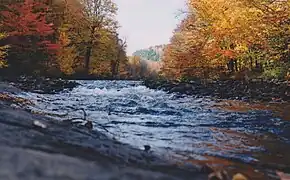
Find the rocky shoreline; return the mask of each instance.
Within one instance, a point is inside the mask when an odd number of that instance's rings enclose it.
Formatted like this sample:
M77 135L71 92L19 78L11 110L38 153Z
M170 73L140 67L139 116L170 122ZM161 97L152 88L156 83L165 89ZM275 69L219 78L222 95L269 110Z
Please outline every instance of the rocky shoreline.
M17 99L13 98L13 93L22 92L17 88L2 82L0 86L1 93L0 102L0 179L17 179L21 180L36 179L57 179L61 180L66 179L92 179L101 180L122 179L126 180L141 179L164 179L185 180L190 179L203 180L207 179L208 174L213 171L209 168L196 165L188 166L184 166L161 155L152 151L148 152L120 142L100 132L88 128L82 123L67 122L54 120L39 114L35 114L24 109L26 101L21 99Z
M200 96L208 96L221 99L241 100L246 101L259 101L263 102L278 101L283 101L290 102L290 82L284 81L267 81L253 80L247 83L242 81L236 80L222 80L216 81L206 82L199 80L188 82L182 82L163 80L149 79L144 80L144 85L148 87L148 88L162 90L172 93Z
M0 161L0 175L1 179L25 179L93 179L103 180L120 179L154 179L203 180L210 179L227 180L231 180L235 172L230 173L230 178L221 179L217 178L220 174L231 172L227 170L215 171L215 165L209 166L196 160L194 164L181 161L174 160L170 154L160 153L152 151L148 152L120 142L98 131L89 128L85 126L85 122L81 123L76 123L51 119L43 115L33 113L24 108L26 103L33 105L29 100L13 98L13 94L21 93L22 91L19 87L27 91L38 92L40 87L44 88L51 84L47 78L46 83L42 83L42 86L37 85L36 80L32 86L24 86L29 81L23 80L24 85L19 84L15 81L9 84L4 82L0 83ZM176 87L183 88L184 84L177 86L173 83L168 85L170 92L178 92ZM160 89L169 82L152 81L149 85L155 84ZM40 91L43 93L55 93L64 90L59 88L66 85L60 85L56 91ZM263 176L259 179L266 179Z
M39 77L25 76L21 76L19 77L6 77L2 78L2 81L8 82L10 84L24 91L28 91L43 94L55 94L65 90L71 90L79 85L79 83L70 80L66 80L58 78Z

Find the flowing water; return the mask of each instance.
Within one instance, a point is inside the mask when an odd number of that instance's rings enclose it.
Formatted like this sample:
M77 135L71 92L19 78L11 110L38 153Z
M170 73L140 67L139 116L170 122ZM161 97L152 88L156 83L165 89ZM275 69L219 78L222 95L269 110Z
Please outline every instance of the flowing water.
M136 81L79 81L82 85L69 92L64 92L56 95L52 95L29 93L23 93L22 96L28 97L36 102L35 110L49 113L60 114L68 113L70 118L83 117L83 112L77 109L83 108L86 112L87 118L93 121L94 127L102 131L108 130L110 134L121 141L141 148L147 144L151 146L153 151L170 151L181 156L194 159L202 157L221 163L227 164L230 162L234 162L238 164L246 164L256 168L271 170L277 169L290 172L290 122L274 116L271 111L261 110L257 110L242 112L229 111L211 108L216 103L215 100L208 98L200 98L189 96L183 96L175 94L169 94L163 91L153 90L147 88ZM68 119L67 115L64 119Z

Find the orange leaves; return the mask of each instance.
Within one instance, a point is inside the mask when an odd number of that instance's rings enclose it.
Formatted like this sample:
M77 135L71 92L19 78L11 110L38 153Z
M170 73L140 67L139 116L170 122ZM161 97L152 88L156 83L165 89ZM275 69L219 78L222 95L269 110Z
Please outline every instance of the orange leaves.
M245 65L248 61L247 58L251 56L251 63L255 58L255 62L266 59L261 55L266 54L272 58L280 54L281 59L287 59L289 50L287 43L290 36L289 26L290 8L289 0L285 1L243 0L188 0L188 15L178 26L164 54L164 68L167 72L171 69L170 74L176 74L176 77L189 68L200 67L225 66L229 60L233 58L237 59ZM251 55L251 51L257 51L257 57ZM270 56L271 48L274 53Z
M221 50L221 54L226 57L230 58L234 58L235 56L235 52L232 50Z
M203 50L205 46L208 41L208 37L206 33L202 28L203 24L199 20L199 19L192 15L188 15L181 23L175 31L173 36L170 41L170 44L165 48L163 60L164 64L162 69L164 74L173 78L180 78L188 75L193 73L188 70L193 68L196 67L206 66L207 62L206 58L205 58Z

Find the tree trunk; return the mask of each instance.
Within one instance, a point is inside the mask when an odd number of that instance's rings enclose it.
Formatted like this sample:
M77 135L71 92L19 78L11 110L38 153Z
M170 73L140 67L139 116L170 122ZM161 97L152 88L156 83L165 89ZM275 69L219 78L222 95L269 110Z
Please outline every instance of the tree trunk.
M89 75L90 67L90 62L92 47L92 41L90 41L86 48L85 59L85 67L86 75Z
M119 49L118 52L115 66L114 76L117 77L119 73L120 60L120 56L121 52Z
M234 61L234 66L236 73L238 70L238 63L236 59Z
M90 40L87 45L85 55L85 70L87 75L89 75L90 67L90 60L92 52L93 42L94 37L96 36L95 34L95 30L97 26L92 26L91 29L90 36Z
M252 71L253 67L253 60L251 56L250 58L250 68Z
M112 60L111 61L111 68L112 78L115 78L116 74L116 61Z

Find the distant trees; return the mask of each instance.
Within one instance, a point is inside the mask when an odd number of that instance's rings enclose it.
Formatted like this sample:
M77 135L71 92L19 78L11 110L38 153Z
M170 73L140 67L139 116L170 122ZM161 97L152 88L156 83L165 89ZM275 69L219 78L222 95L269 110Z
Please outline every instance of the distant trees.
M115 48L114 48L116 52L114 52L115 56L115 57L111 59L111 73L113 77L114 78L118 78L116 77L120 74L118 73L120 69L120 64L125 62L127 61L126 52L126 46L127 48L126 40L124 39L120 39L118 36L118 34L116 34L113 39L116 41L113 43L115 46Z
M151 47L150 47L146 49L142 49L138 50L133 53L133 56L138 56L142 58L140 59L146 60L157 61L161 61L161 57L162 58L165 45L159 45Z
M162 62L161 62L146 60L141 59L141 57L137 56L131 56L130 55L128 64L127 66L129 70L130 77L137 79L151 77L157 77L162 66Z

